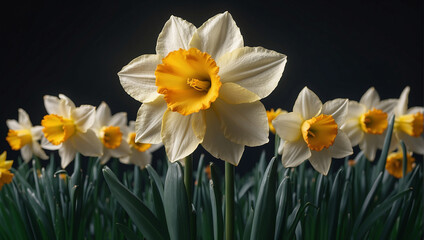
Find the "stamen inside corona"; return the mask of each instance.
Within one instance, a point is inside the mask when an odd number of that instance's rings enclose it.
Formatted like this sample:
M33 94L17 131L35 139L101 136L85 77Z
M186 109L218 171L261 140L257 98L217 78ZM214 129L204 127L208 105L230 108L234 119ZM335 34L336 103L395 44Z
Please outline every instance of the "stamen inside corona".
M148 150L151 146L151 144L145 143L141 143L135 142L136 133L134 132L133 132L129 134L128 139L128 143L135 149L140 152L144 152Z
M209 108L211 103L215 101L219 94L219 90L222 84L218 75L219 69L215 61L210 55L195 48L187 50L181 49L169 53L166 57L162 59L162 64L158 65L155 72L157 89L158 93L163 94L169 109L173 111L178 112L183 115L187 115L204 110Z
M331 115L326 115L322 114L305 121L304 122L301 127L301 131L304 139L308 146L311 150L320 151L324 148L327 148L333 145L333 144L338 132L338 128L337 124L334 119Z
M423 132L424 122L423 113L419 112L418 113L400 116L399 118L396 118L394 127L406 133L411 136L415 137L419 137Z
M7 142L8 142L12 149L16 151L20 149L24 146L32 142L32 135L29 129L12 130L10 129L6 138Z
M372 134L382 134L386 129L388 125L387 115L388 114L378 109L373 109L368 111L360 116L360 125L362 130L367 133Z
M120 131L120 127L116 126L109 126L107 127L103 127L100 132L100 137L101 141L106 148L111 149L115 149L119 147L121 143L122 139L122 132Z
M41 125L44 127L43 130L45 136L48 141L55 145L58 145L70 138L76 131L76 127L73 120L71 119L67 119L60 116L53 114L49 114L51 115L46 115L41 122Z

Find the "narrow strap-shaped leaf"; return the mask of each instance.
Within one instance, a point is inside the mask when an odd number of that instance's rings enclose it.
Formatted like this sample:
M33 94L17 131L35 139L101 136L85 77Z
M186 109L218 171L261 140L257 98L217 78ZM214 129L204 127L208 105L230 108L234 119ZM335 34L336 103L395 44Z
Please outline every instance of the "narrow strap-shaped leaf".
M116 225L119 231L124 235L127 240L135 240L140 239L136 236L138 235L132 231L129 227L119 223L116 223Z
M280 195L276 195L279 197L278 202L278 209L276 219L276 226L275 230L274 239L275 240L281 239L283 232L285 224L285 218L287 206L288 192L288 186L290 183L290 179L289 177L285 177L282 181L279 187L280 191Z
M336 237L337 229L336 231L337 226L339 209L340 199L340 184L342 177L341 177L343 169L340 169L337 173L337 174L334 180L330 195L329 202L328 201L329 206L328 211L329 209L329 217L328 222L329 230L328 235L329 233L329 239L335 239Z
M191 208L189 204L185 187L184 182L184 178L182 168L178 162L169 165L168 170L166 177L164 189L164 206L167 224L170 237L173 240L187 240L191 239L190 226L190 220Z
M254 210L252 209L250 209L250 212L246 222L246 224L243 235L243 240L249 240L250 238L252 228L252 224L254 215Z
M383 231L380 237L381 240L389 239L389 236L392 231L393 231L393 227L400 211L400 207L402 202L402 200L398 200L393 203L393 204L390 212L388 216L384 225Z
M297 225L301 219L301 218L304 214L305 210L310 206L312 206L316 208L312 203L308 202L301 207L300 208L300 203L295 207L293 211L290 215L287 220L287 225L288 229L287 233L284 233L285 236L287 236L287 239L294 239L294 235Z
M161 232L159 227L160 223L154 214L150 211L146 205L142 202L129 190L121 183L109 168L106 165L103 169L103 174L111 192L117 200L125 210L131 219L140 231L146 238L150 240L163 239L167 239L163 232Z
M166 235L169 235L168 231L167 226L164 208L163 203L163 199L160 195L159 191L156 184L155 184L153 180L151 180L151 187L153 198L154 207L155 213L158 219L161 223L161 230L164 232L166 232Z
M374 168L374 174L373 179L376 179L378 174L379 173L383 171L384 171L385 166L391 141L394 123L395 117L396 116L392 115L389 120L389 124L386 131L386 134L383 147L381 153L380 157L377 164L376 168Z
M276 188L276 183L277 179L276 168L277 162L273 156L263 176L260 187L253 220L252 226L252 230L250 238L251 240L262 239L271 239L274 237L276 214L276 204L275 200Z
M210 182L210 193L213 222L214 238L214 240L222 240L224 236L223 214L222 213L222 195L219 184L219 179L217 175L215 167L213 163L210 164L211 171L211 175L212 179Z
M147 170L149 175L152 179L156 186L162 199L163 199L163 183L161 179L157 173L154 169L149 163L146 167Z

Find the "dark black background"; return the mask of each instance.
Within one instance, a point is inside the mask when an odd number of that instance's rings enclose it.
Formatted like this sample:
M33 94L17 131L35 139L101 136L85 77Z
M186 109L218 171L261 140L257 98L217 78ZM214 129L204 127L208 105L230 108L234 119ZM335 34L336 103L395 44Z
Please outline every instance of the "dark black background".
M1 6L1 53L0 122L0 150L7 150L11 159L16 158L5 140L7 133L6 119L17 119L17 110L20 106L28 112L34 124L39 124L45 112L42 97L47 94L56 95L63 93L72 99L77 105L84 104L99 105L102 100L107 101L113 112L126 111L130 119L135 119L140 103L126 94L120 85L117 73L123 66L139 55L155 52L156 38L170 15L176 15L193 23L198 27L210 17L227 10L231 13L241 31L247 46L262 46L285 54L289 57L285 72L276 90L262 102L268 108L281 108L291 110L298 93L306 85L324 101L340 97L358 100L369 87L375 86L382 99L398 97L405 86L411 86L410 106L423 105L423 6L421 1L387 1L375 2L365 1L321 2L312 3L300 2L257 1L231 2L210 1L190 3L155 1L126 3L122 2L108 3L95 1L83 4L69 3L32 3L20 2ZM257 160L263 147L247 148L238 169L249 169ZM266 146L270 157L272 150L273 135L269 135L271 143Z

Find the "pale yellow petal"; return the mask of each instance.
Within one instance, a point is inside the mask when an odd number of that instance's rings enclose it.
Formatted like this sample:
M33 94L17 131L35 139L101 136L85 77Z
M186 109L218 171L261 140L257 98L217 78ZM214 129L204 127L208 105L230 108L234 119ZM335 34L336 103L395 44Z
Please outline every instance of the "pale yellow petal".
M135 125L136 137L135 142L149 143L156 144L162 142L161 135L161 130L163 115L167 109L167 105L163 98L157 98L155 101L147 103L142 104L142 105L138 111L137 115L137 119Z
M339 130L333 144L329 149L330 153L331 153L331 157L336 158L343 158L352 154L353 154L352 144L351 143L348 136L342 131L339 128Z
M59 153L61 160L61 167L64 168L65 168L72 162L76 155L76 151L77 152L70 141L65 141L67 142L62 143L62 147L59 149Z
M328 101L323 105L321 113L327 115L331 115L336 122L339 127L345 122L346 117L348 110L348 103L349 103L348 99L343 99L339 98L329 101Z
M379 96L377 92L374 87L372 87L368 89L361 98L359 103L365 105L366 109L371 109L374 107L376 107L380 100Z
M272 123L274 127L276 130L277 135L282 139L286 141L297 141L301 136L301 127L303 120L299 113L291 112L290 113L282 114L278 115L273 121Z
M282 162L283 166L287 168L290 167L295 167L299 165L309 158L311 156L311 152L307 145L301 137L299 140L292 142L286 141L284 144L282 158Z
M305 86L299 94L296 100L293 108L293 112L299 113L302 117L303 119L307 120L312 118L321 112L322 107L322 103L321 101L315 93L306 87Z
M31 120L30 120L29 116L26 111L21 108L19 108L18 111L18 120L20 125L27 129L30 129L32 126Z
M351 120L347 120L341 127L341 130L345 132L349 138L351 142L352 146L356 146L362 140L364 136L364 133L361 128L359 121L359 119L349 119Z
M313 150L309 160L314 169L324 175L327 175L331 165L331 158L330 153L328 149L324 149L324 150L318 152Z
M78 131L85 132L90 128L92 127L95 121L95 107L90 105L81 105L80 107L76 108L71 111L71 119L75 121L74 122L77 127Z
M90 156L95 157L101 156L103 153L103 148L102 144L93 130L89 129L84 133L79 132L74 135L70 139L75 149L82 154L86 156Z
M219 92L219 98L230 104L234 104L249 103L257 101L261 99L259 96L235 83L227 82L222 85Z

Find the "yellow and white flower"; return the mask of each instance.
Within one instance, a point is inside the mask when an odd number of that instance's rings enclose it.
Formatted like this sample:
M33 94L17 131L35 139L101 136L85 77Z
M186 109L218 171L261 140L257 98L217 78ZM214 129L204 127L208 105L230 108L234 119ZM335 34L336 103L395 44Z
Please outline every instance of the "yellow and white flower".
M284 142L282 157L282 162L285 167L296 167L308 159L315 170L325 175L328 173L331 163L331 158L343 158L353 153L352 147L348 136L339 128L344 121L347 113L348 99L335 99L327 102L323 105L315 93L305 87L298 96L293 108L293 112L277 116L273 123L277 133Z
M402 151L398 151L396 152L390 153L387 158L386 164L385 167L389 174L397 178L402 178L403 176L403 153ZM407 153L407 166L406 173L408 173L412 171L416 164L415 163L415 159L416 158L412 157L412 153Z
M377 92L372 86L361 98L359 103L355 101L349 101L348 113L344 124L341 128L349 137L353 147L359 144L359 148L361 149L368 160L374 161L377 149L381 149L384 142L385 135L388 124L388 117L393 111L393 109L397 102L397 99L389 99L381 101Z
M136 136L135 129L135 122L130 120L129 127L123 128L124 136L126 136L126 142L130 145L131 149L131 153L128 155L119 159L121 163L128 164L133 164L138 166L142 169L144 169L146 165L151 163L152 156L152 152L153 152L160 148L164 144L155 144L143 143L139 143L135 141Z
M20 108L18 110L18 121L10 119L6 121L6 123L9 129L6 139L12 149L16 151L20 150L22 158L25 162L29 162L32 158L33 154L42 159L48 159L48 157L42 149L38 141L43 138L42 126L33 126L27 112Z
M394 109L395 121L391 146L398 146L399 141L403 140L410 151L424 155L424 140L423 135L424 119L423 115L424 111L424 107L413 107L408 110L408 97L410 89L409 87L406 87L401 94L397 105Z
M259 100L269 95L277 85L282 75L286 61L285 55L259 47L245 47L240 31L229 12L214 16L198 28L183 19L173 16L167 21L157 40L156 54L143 55L133 60L118 73L122 85L126 92L135 99L143 103L138 112L136 124L136 142L156 144L163 142L170 162L177 161L192 153L200 144L214 156L237 166L246 146L258 146L268 142L268 126L265 108Z
M4 184L8 184L11 183L13 178L14 174L10 172L10 168L11 168L13 164L13 160L6 160L6 156L7 154L5 150L0 156L0 190L1 190Z
M287 111L280 108L279 108L276 110L275 111L272 107L271 110L267 111L269 110L266 111L267 115L269 128L272 133L275 134L276 134L275 129L272 123L272 122L278 115L287 113ZM280 141L278 149L278 154L280 154L281 155L283 150L284 140L280 139Z
M103 146L103 154L100 159L101 164L105 164L112 157L116 158L120 158L129 155L131 152L130 147L124 136L122 131L126 127L127 121L127 114L124 112L117 113L112 116L111 111L108 105L104 102L102 102L96 111L96 120L92 128L95 132L100 140Z
M49 115L45 115L41 123L46 141L42 139L42 148L50 150L59 150L59 154L61 158L61 165L63 169L74 159L77 151L84 155L97 157L102 155L102 145L96 134L91 128L95 121L95 107L88 105L82 105L78 107L67 97L63 94L59 94L59 98L52 96L44 95L44 101L45 107Z

